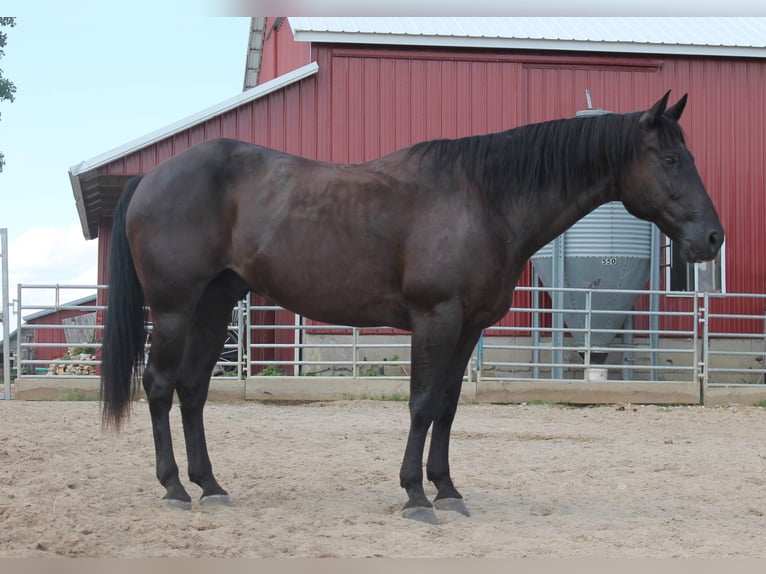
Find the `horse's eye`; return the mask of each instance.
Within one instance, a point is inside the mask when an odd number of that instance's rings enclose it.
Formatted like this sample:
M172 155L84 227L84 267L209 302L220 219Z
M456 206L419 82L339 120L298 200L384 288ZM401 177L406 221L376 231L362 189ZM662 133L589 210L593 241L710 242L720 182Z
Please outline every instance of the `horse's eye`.
M678 156L673 154L669 154L662 157L662 161L665 166L670 167L675 166L678 164L679 160L678 161Z

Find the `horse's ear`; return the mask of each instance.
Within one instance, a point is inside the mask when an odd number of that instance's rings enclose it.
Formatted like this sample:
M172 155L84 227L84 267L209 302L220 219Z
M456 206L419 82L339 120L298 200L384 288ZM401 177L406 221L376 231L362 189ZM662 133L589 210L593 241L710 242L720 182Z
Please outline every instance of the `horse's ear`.
M670 90L648 110L644 112L639 121L639 126L644 129L647 129L653 126L665 111L670 93Z
M688 94L684 94L684 96L674 105L666 110L665 114L676 122L678 122L685 108L687 102Z

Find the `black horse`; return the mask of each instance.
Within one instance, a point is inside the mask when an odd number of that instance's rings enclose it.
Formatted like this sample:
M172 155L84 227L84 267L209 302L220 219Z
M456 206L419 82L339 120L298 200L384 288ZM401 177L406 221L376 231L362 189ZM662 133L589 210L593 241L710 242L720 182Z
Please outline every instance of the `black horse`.
M110 259L110 288L103 344L102 393L104 424L118 428L130 409L144 361L144 303L151 309L154 327L149 360L142 376L152 418L158 480L166 489L164 504L190 508L191 498L181 483L172 448L169 417L174 391L178 394L187 450L189 479L202 488L202 502L228 502L228 495L213 476L202 420L211 372L222 348L232 308L250 289L303 316L329 323L363 327L384 325L411 331L410 428L399 479L408 496L403 513L430 522L436 517L423 488L423 457L427 433L432 426L426 476L437 487L436 507L469 514L450 476L448 456L450 433L466 365L482 330L506 315L517 282L530 255L595 208L608 201L621 200L632 214L655 223L681 247L682 256L689 262L714 259L724 239L724 232L678 125L687 97L666 110L669 92L647 111L558 120L486 135L423 142L362 165L340 165L314 161L234 140L215 140L198 145L128 183L116 208Z

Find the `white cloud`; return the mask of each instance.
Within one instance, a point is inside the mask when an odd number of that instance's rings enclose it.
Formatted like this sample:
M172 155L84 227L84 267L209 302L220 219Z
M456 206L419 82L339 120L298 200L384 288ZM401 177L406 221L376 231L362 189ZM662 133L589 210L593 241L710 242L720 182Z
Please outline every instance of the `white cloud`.
M12 283L69 283L76 279L82 279L95 285L96 279L95 268L97 264L97 242L84 240L80 226L76 223L65 227L34 227L28 229L9 245L9 266ZM84 273L89 269L93 269L93 274L89 277Z
M9 285L9 296L12 301L18 298L17 287L19 283L23 285L59 285L58 303L62 304L94 293L95 289L77 289L65 288L70 285L95 285L97 281L97 258L98 248L97 241L85 241L78 223L63 227L33 227L26 230L8 245ZM35 289L25 287L22 292L23 317L33 313L37 310L29 307L35 305L53 305L57 302L55 288ZM17 318L14 313L9 322L11 330L16 328Z

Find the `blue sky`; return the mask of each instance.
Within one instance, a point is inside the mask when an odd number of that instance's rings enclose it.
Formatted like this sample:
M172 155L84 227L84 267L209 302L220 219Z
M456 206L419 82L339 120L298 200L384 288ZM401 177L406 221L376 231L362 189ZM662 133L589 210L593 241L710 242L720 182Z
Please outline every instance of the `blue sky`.
M5 154L6 166L0 177L0 227L8 228L11 296L15 296L15 283L96 283L96 241L84 241L68 176L68 168L242 92L250 18L171 14L146 16L146 10L68 10L69 3L60 2L35 11L27 9L17 14L16 28L5 28L8 38L0 68L17 87L15 102L0 102L0 149Z

